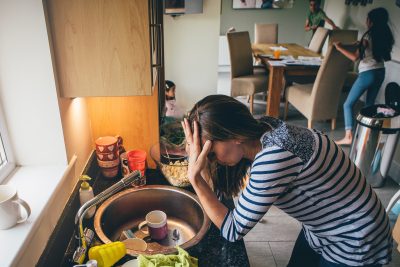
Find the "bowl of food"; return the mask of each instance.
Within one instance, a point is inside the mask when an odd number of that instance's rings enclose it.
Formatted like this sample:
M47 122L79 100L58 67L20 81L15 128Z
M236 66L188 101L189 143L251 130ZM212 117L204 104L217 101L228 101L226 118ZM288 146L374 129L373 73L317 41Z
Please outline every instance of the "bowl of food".
M185 187L190 186L190 182L188 178L188 157L184 149L178 150L176 148L172 150L167 147L163 142L159 142L151 147L150 154L153 159L157 164L159 168L169 183L174 186L179 187Z

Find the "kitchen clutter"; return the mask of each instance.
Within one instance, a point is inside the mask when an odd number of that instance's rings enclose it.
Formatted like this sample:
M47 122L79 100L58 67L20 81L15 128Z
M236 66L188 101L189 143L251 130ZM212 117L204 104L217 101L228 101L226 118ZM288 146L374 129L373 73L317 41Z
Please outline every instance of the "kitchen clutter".
M177 245L178 255L169 255L159 254L151 255L139 254L137 258L126 262L121 267L177 267L175 266L184 267L198 267L198 259L189 255L189 253ZM77 265L73 267L110 267L112 266L125 256L126 250L125 243L117 241L115 242L93 247L89 251L89 256L90 260L85 264Z
M146 184L146 178L145 174L146 166L147 153L142 150L134 150L126 151L122 144L123 140L121 136L105 136L99 138L95 141L96 147L96 152L97 162L99 166L104 177L109 178L115 178L121 169L121 176L124 177L128 176L134 170L139 170L141 173L141 179L134 182L133 186L142 186Z

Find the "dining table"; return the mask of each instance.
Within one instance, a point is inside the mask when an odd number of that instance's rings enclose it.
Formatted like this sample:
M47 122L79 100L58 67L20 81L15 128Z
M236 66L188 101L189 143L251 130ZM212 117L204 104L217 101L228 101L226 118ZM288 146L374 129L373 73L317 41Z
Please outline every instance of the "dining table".
M277 43L273 44L252 44L252 48L253 54L256 59L259 59L268 71L269 79L266 90L267 92L267 99L266 116L279 117L279 111L282 91L285 85L285 78L292 76L316 76L319 70L320 64L306 64L299 63L298 59L301 58L315 59L322 58L322 55L311 50L301 45L293 43ZM280 58L274 58L274 49L280 49ZM283 59L291 57L297 63L291 64Z

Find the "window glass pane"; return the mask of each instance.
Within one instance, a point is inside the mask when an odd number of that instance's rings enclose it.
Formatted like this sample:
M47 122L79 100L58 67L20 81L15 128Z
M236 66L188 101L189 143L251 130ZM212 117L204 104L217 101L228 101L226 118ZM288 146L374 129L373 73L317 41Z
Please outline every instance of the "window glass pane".
M0 133L0 170L7 162L7 160L4 146L3 141Z

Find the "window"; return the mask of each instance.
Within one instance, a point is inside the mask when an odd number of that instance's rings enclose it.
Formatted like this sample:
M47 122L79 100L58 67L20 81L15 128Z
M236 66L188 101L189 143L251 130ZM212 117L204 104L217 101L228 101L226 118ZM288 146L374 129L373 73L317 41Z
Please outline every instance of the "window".
M15 163L14 162L10 144L7 133L6 125L4 117L1 110L0 111L0 183L8 176L15 167Z

